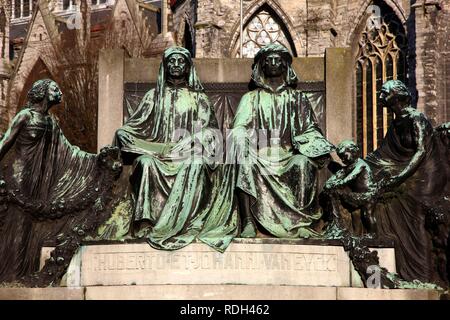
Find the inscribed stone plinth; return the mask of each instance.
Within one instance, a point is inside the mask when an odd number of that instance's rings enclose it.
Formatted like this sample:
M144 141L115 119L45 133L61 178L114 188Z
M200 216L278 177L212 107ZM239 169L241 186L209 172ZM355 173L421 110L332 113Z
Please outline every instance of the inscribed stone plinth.
M226 252L222 254L213 250L204 244L196 243L176 251L159 251L145 244L89 245L84 247L81 254L81 286L112 285L190 284L233 284L266 285L343 286L350 286L350 260L341 246L330 246L257 243L253 244L239 243L232 243Z

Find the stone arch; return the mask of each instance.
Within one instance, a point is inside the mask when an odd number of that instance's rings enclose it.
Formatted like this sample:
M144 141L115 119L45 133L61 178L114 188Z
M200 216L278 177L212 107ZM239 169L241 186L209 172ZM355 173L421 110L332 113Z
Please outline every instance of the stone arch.
M282 23L282 25L286 30L287 35L290 37L291 46L294 52L295 57L301 51L300 44L300 37L296 31L293 23L289 16L284 11L276 0L257 0L244 11L243 20L245 27L250 21L261 9L265 7L270 9L271 13L275 14ZM233 58L234 49L240 36L240 19L234 25L231 30L232 30L231 35L232 34L229 44L228 50L228 54Z
M358 36L362 30L364 24L363 19L364 19L367 8L371 5L374 0L362 0L360 5L356 16L358 22L353 29L348 34L345 40L345 46L351 46L357 40ZM393 13L395 14L404 27L406 24L407 18L405 10L402 7L397 0L380 0L380 2L383 2L392 9Z

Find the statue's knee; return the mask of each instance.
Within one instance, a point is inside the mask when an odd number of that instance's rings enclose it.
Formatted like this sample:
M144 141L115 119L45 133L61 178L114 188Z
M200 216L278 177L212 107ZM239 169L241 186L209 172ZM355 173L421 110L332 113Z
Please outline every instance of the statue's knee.
M146 166L150 166L154 163L154 159L152 156L148 155L142 155L135 159L134 164L136 166L142 166L142 167Z
M299 154L300 155L294 155L292 159L292 163L293 165L301 170L305 169L309 167L309 162L308 158L303 155Z
M116 130L116 134L115 132L116 137L120 138L126 136L126 134L127 134L125 130L121 129Z

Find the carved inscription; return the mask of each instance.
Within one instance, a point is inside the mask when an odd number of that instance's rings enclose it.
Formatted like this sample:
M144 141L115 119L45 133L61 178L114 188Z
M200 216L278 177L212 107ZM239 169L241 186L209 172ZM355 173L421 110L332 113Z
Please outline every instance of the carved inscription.
M223 254L212 252L185 252L176 253L152 252L128 252L100 253L89 256L88 267L89 270L102 272L136 270L261 270L280 271L299 270L297 271L330 272L337 271L337 254L309 253L276 253L254 252L230 252Z

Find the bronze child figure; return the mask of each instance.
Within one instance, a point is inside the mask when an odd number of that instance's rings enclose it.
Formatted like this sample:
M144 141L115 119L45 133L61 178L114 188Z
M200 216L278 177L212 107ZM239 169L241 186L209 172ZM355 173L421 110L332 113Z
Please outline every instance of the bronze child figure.
M377 236L377 231L376 220L373 213L377 189L376 184L374 181L372 172L369 166L363 159L359 158L360 149L353 141L345 140L338 145L336 151L344 166L331 177L326 183L324 187L324 193L328 195L328 199L330 203L333 216L338 219L338 223L342 218L342 214L340 210L340 204L352 215L353 227L356 233L361 233L360 226L356 212L360 209L361 222L368 233L372 236Z

